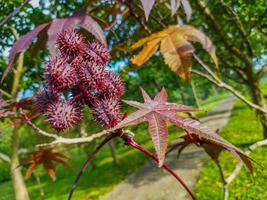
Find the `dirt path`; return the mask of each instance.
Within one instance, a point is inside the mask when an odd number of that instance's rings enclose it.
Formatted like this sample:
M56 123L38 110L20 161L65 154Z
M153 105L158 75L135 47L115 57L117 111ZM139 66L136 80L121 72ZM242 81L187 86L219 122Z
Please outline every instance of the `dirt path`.
M182 200L189 199L187 194L183 188L179 184L176 180L162 169L157 168L155 164L151 162L142 167L135 173L130 176L116 187L113 191L104 196L101 200ZM192 146L185 150L180 156L179 160L176 159L176 151L169 155L166 161L185 182L191 188L193 188L196 182L205 159L207 158L206 153L200 148ZM229 97L223 102L201 119L202 122L213 130L222 129L226 125L231 114L234 102L234 97Z

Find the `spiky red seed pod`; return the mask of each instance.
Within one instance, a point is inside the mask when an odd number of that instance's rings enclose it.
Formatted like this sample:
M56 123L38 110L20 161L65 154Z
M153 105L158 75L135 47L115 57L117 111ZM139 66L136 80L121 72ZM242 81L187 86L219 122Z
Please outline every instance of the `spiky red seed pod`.
M71 94L72 98L71 100L72 102L76 102L81 104L85 103L85 96L83 92L80 88L81 87L77 86L71 89Z
M96 121L104 127L113 127L117 125L120 119L120 114L121 116L120 109L120 105L118 99L112 98L108 99L106 99L97 101L93 107L92 110L93 115Z
M64 58L55 57L50 59L47 63L47 68L45 69L44 76L45 82L47 83L55 89L59 91L60 91L71 88L72 87L77 83L78 79L77 74L74 68L69 64L65 58Z
M102 76L105 72L105 67L106 69L105 65L92 62L86 62L86 63L85 67L88 68L88 69L93 76L97 76L101 75Z
M92 88L87 84L83 83L80 83L79 86L79 88L83 95L84 100L82 101L85 102L88 104L89 108L90 106L90 102L93 101L94 97L95 98L92 92Z
M81 68L85 68L87 64L87 62L85 62L83 57L81 56L77 56L73 59L72 59L70 63L72 67L73 68L75 69L78 74Z
M51 102L58 101L60 97L60 95L55 91L48 89L44 89L39 91L38 91L36 95L35 94L34 103L35 107L41 112L44 112L47 107L47 105L51 103Z
M105 74L106 87L105 90L105 95L112 97L118 98L120 97L124 94L125 88L124 84L119 75L112 72L111 71L107 71Z
M61 100L50 103L47 107L47 108L44 113L46 117L48 122L50 123L52 127L58 131L61 131L67 128L69 128L77 124L83 119L83 115L82 108L80 104L65 100Z
M108 61L110 58L110 53L106 45L103 44L95 40L91 42L90 43L90 48L96 52L100 57Z
M50 60L44 74L45 81L51 88L58 92L61 92L70 89L72 96L72 100L63 100L59 98L54 101L48 103L48 107L43 111L47 119L54 128L59 131L71 127L79 122L83 116L81 106L84 103L88 104L92 109L94 117L102 126L109 127L115 126L120 121L120 112L119 97L123 95L124 91L124 85L119 76L105 69L105 65L110 58L110 55L106 46L98 42L94 41L86 45L82 36L73 30L64 30L58 35L57 44L60 51L60 57L57 57Z
M124 91L124 85L119 76L119 75L116 74L105 70L104 69L102 73L94 73L90 72L90 69L86 68L82 69L81 68L80 75L81 82L80 84L83 91L86 97L86 99L89 104L94 102L96 98L96 100L113 97L114 98L118 98L123 95Z
M100 64L105 65L108 61L110 58L110 54L107 47L103 44L99 42L95 41L91 42L92 43L87 44L82 53L86 60Z
M94 63L91 63L90 66L85 67L80 69L78 74L80 78L81 81L86 84L90 85L92 88L96 88L100 89L104 87L105 85L105 75L104 68L102 65L98 65Z
M83 52L83 48L85 48L85 40L83 36L75 31L74 29L66 29L62 31L57 35L57 37L56 44L62 55L73 56L78 55L82 50Z
M90 65L85 68L81 68L78 74L79 74L80 80L80 87L84 94L86 98L86 101L90 104L94 102L94 100L100 98L105 90L106 86L105 73L104 66L100 66L94 63L91 63Z
M85 83L81 83L80 86L80 87L83 92L83 96L84 94L85 101L90 108L91 106L91 105L95 104L96 101L103 98L104 96L103 89L99 88L94 88L89 85Z

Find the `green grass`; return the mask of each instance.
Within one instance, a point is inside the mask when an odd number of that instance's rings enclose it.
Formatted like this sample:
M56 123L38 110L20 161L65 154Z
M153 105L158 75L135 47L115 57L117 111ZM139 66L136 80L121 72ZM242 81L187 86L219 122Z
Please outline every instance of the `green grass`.
M74 199L84 200L87 199L96 199L112 190L112 189L129 175L137 170L149 160L145 155L135 150L125 146L121 141L116 141L118 159L120 163L115 167L112 161L111 154L108 147L103 148L101 152L96 157L95 161L96 165L96 169L94 171L91 166L89 168L82 177L76 190L74 195ZM39 167L36 173L40 176L41 184L45 193L45 200L51 200L66 199L73 181L86 158L86 152L80 148L70 146L59 148L60 152L66 152L74 169L66 169L59 165L57 167L57 179L53 182L44 171L42 167ZM147 148L153 151L152 144L147 132L147 125L141 125L133 130L136 134L135 138L137 142L143 145ZM1 190L0 200L14 200L14 194L12 189L12 185L10 181L0 183L0 192ZM26 182L30 195L31 199L40 199L39 187L34 177L30 177ZM214 107L222 101L226 96L222 95L215 98L210 98L206 101L202 102L203 111L199 115L203 116L206 112ZM169 140L170 142L176 139L181 133L180 129L170 125L169 130L170 135ZM24 174L26 169L22 169Z
M261 126L254 112L238 100L235 105L234 110L229 122L224 129L222 133L223 137L241 149L245 149L251 144L263 139L262 130ZM259 166L255 165L254 173L250 174L247 170L243 168L237 178L232 183L230 186L230 200L263 200L267 199L267 169ZM209 159L205 164L195 188L195 192L200 200L218 200L223 199L223 185L220 178L219 172L212 160ZM227 177L231 173L237 161L230 153L224 151L220 157L221 163ZM260 162L263 166L267 167L267 147L263 147L258 149L251 154L252 158Z

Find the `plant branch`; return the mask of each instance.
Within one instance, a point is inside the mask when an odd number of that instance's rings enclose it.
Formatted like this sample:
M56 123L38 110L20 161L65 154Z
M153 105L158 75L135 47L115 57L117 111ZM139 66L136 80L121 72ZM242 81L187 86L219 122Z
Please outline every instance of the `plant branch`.
M205 78L213 83L219 87L223 88L229 91L234 95L245 103L249 106L264 113L267 113L267 110L253 103L249 100L243 95L236 90L231 86L222 81L216 74L212 72L212 71L199 57L194 54L194 57L199 64L207 71L209 75L193 70L191 71L194 73Z
M103 130L103 131L96 133L87 137L73 138L66 138L59 136L55 134L49 133L40 129L33 123L28 119L26 119L25 122L35 130L37 134L54 139L55 140L50 143L40 144L36 146L40 147L49 146L53 146L59 144L74 144L90 142L105 135L115 130L113 129Z
M11 172L12 170L11 176L15 194L15 199L20 200L20 199L27 200L29 199L29 195L21 172L21 169L17 168L19 165L19 157L18 153L19 147L19 129L21 125L21 121L17 118L19 113L19 109L15 107L12 108L13 113L16 113L14 119L12 119L13 127L13 129L11 137L11 147L10 168ZM24 60L24 53L20 53L16 68L13 68L14 74L12 82L11 91L10 93L13 99L15 100L19 91L19 82L21 81L21 77L23 72ZM11 26L11 30L17 40L19 39L19 35L17 34L16 29Z
M217 75L213 72L212 71L209 66L204 63L196 54L193 54L193 56L198 63L200 64L203 69L206 69L204 70L208 72L208 73L215 81L220 82L221 82L221 81Z
M179 142L172 144L168 149L165 155L166 155L166 156L174 150L181 146L184 142L185 141L179 141Z
M220 174L223 184L226 184L226 181L222 166L221 165L218 159L215 160L215 164L216 164Z
M7 97L10 98L12 98L12 95L0 88L0 93L1 93Z
M240 162L235 166L235 168L225 181L226 182L224 186L224 200L228 200L229 196L229 187L230 185L237 176L241 169L244 163ZM244 153L247 155L248 155L253 151L260 147L267 146L267 139L264 140L260 141L259 141L249 146L249 150Z
M114 133L108 136L99 144L93 152L88 155L87 159L83 165L81 170L77 176L71 188L71 190L68 197L68 200L71 200L74 192L82 175L86 170L88 166L91 162L95 156L103 146L109 142L109 141L118 136L120 135Z
M13 26L8 26L8 27L11 31L13 35L14 36L16 41L19 40L19 36L16 30Z
M263 65L256 75L257 79L261 79L267 72L267 64L266 64L264 65Z
M133 139L132 135L128 134L125 134L122 136L124 140L127 145L139 150L140 151L144 153L154 160L158 163L159 161L160 160L149 151L135 142ZM173 176L176 178L189 194L193 200L196 200L196 198L191 190L177 174L166 164L164 162L163 167L166 171L167 171Z
M18 13L19 13L22 8L27 4L31 1L30 0L26 0L19 6L11 13L4 19L0 22L0 28L10 20L13 18L11 17L13 17Z
M0 160L2 160L8 163L12 162L11 161L9 156L5 154L0 152Z
M214 84L219 87L223 87L221 85L210 76L209 75L204 73L197 70L192 69L191 72L208 80Z
M13 69L14 75L11 91L11 96L14 98L16 98L18 91L19 87L19 83L23 72L24 60L24 54L22 51L19 55L18 61L16 69ZM14 36L16 40L19 40L19 36L15 28L11 26L10 27L11 31Z

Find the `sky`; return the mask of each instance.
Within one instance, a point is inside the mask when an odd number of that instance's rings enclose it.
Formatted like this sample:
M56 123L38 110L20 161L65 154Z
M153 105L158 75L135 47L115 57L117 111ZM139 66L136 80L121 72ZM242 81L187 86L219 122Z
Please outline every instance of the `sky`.
M39 5L39 1L41 0L31 0L30 3L33 7L38 7Z

